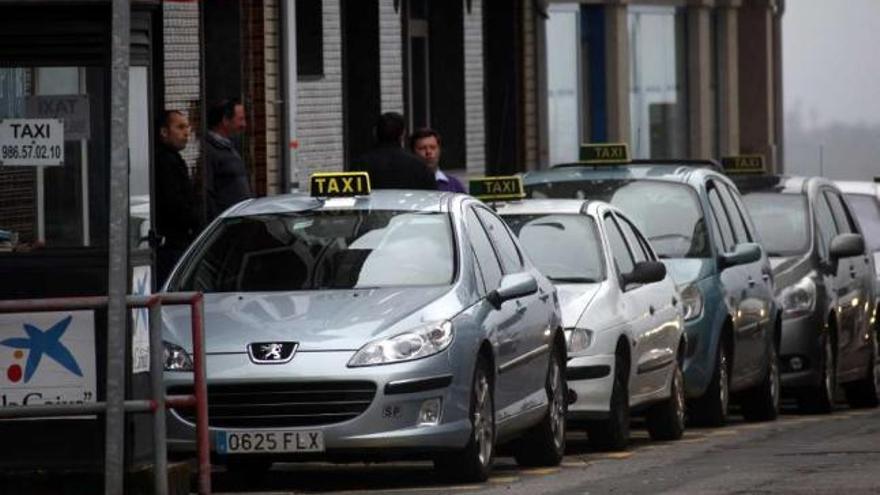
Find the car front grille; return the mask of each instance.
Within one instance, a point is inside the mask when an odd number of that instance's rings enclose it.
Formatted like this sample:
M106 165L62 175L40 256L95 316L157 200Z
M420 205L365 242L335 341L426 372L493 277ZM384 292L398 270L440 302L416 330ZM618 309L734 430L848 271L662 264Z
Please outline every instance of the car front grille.
M326 382L245 383L239 384L208 385L209 426L214 427L243 428L270 428L316 426L343 422L357 417L367 409L375 396L376 384L368 381L336 381ZM168 389L170 395L191 394L193 390L191 386L175 386ZM190 422L195 422L195 409L177 410L180 416Z

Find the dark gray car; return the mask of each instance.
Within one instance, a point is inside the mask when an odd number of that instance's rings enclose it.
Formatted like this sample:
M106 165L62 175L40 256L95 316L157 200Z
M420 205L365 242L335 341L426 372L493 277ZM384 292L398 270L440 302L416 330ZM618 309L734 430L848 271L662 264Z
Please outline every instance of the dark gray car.
M771 176L739 177L736 182L771 259L778 295L783 308L781 352L783 390L797 398L799 409L811 412L830 412L833 408L834 394L838 384L845 386L849 403L854 406L877 404L876 389L873 367L876 359L875 338L871 323L875 308L873 259L867 255L860 227L849 205L840 192L831 182L818 177L806 178Z

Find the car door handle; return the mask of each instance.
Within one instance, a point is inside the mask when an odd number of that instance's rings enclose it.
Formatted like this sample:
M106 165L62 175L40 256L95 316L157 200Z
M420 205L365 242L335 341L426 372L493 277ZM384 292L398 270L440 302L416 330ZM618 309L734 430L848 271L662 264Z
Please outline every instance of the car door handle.
M678 303L677 297L673 296L671 302L673 307L676 307Z
M751 277L748 277L748 281L747 279L748 285L750 287L754 287L756 284L755 280Z
M547 302L547 301L549 298L549 294L542 294L544 295L540 295L539 298L542 302Z
M654 315L656 310L655 311L655 307L653 305L649 305L649 313L650 315Z
M764 273L762 276L763 279L765 283L769 283L771 278L770 274Z

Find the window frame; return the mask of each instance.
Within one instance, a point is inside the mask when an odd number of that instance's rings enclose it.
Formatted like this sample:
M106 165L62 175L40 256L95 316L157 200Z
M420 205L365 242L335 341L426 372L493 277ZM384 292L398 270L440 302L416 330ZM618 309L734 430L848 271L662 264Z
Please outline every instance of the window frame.
M611 255L614 268L617 273L618 280L620 281L623 274L630 273L636 264L635 257L632 252L632 247L630 246L625 234L618 224L611 211L607 211L602 218L603 227L605 231L605 235ZM611 231L612 227L619 234L628 255L632 268L628 271L623 270L619 265L614 247L611 240ZM627 289L621 285L621 289L625 291ZM610 220L611 226L607 225Z

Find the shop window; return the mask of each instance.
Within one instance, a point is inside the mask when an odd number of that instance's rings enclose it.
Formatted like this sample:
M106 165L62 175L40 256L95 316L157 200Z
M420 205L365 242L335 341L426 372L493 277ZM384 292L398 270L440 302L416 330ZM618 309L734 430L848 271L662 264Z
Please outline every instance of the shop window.
M150 219L150 126L148 68L144 67L131 67L129 71L129 162L130 166L129 181L130 221L129 228L130 250L149 249L148 236L151 224Z
M297 49L296 53L297 61L297 73L299 77L322 77L324 72L323 47L323 27L322 0L296 0L296 35Z
M100 68L68 67L0 67L0 119L45 119L60 120L63 124L63 137L59 149L63 151L63 159L48 164L43 150L26 142L16 141L5 133L0 161L0 251L26 252L39 249L72 248L106 245L106 228L103 213L90 207L94 197L102 195L103 191L93 187L106 159L101 150L103 145L99 122L103 116L103 90L104 70Z
M630 40L630 66L631 140L633 147L633 155L638 158L678 158L688 156L688 115L687 94L685 9L672 7L630 6L628 19Z

